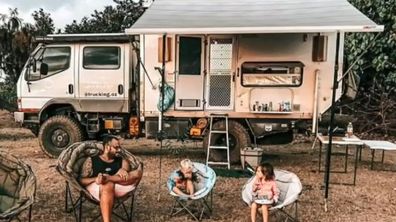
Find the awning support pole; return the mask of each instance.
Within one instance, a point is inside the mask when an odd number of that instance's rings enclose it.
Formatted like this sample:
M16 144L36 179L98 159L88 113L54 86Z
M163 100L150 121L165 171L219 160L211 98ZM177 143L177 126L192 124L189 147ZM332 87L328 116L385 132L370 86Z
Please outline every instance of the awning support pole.
M162 64L161 81L160 94L161 102L161 106L159 118L158 133L158 137L160 141L160 148L159 175L158 192L158 196L157 200L160 201L160 194L162 171L162 152L164 135L163 128L163 115L164 109L163 111L164 104L164 100L165 92L164 94L165 76L165 67L166 63L165 59L166 53L166 34L167 33L163 34L162 49Z
M332 148L332 141L333 137L334 121L335 111L336 107L335 103L336 97L336 93L338 86L338 80L339 60L340 38L340 33L341 32L337 31L336 43L335 62L334 72L333 83L332 99L331 108L330 129L329 130L329 141L328 148L326 153L325 174L324 183L325 181L325 213L328 210L327 203L329 192L330 169L331 158Z

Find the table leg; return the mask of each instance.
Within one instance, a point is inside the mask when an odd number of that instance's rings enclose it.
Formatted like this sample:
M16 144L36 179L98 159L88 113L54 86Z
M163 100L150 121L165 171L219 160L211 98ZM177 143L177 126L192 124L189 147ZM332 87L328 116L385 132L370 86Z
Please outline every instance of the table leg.
M362 151L363 147L361 146L359 146L359 161L361 161L362 157Z
M322 150L322 144L320 141L319 144L320 142L319 147L319 167L318 171L320 174L321 168L321 162L322 154L321 156Z
M371 164L370 169L373 170L373 165L375 153L375 149L372 149L371 152L372 156L371 160Z
M356 146L356 152L355 159L354 174L353 185L357 184L356 183L356 178L357 166L358 158L359 150L359 146Z
M345 159L344 169L344 173L347 173L347 169L348 159L349 148L347 144L346 146Z
M382 150L382 158L381 163L384 164L384 154L385 150Z
M384 169L384 154L385 150L382 150L382 157L381 164L382 166L381 167L383 171Z

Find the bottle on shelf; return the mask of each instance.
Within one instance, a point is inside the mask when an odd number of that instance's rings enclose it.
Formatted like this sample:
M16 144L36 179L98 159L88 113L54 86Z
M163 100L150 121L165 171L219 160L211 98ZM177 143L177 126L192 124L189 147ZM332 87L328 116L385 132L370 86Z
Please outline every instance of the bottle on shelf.
M353 136L353 126L351 122L349 122L347 128L347 137L350 138Z

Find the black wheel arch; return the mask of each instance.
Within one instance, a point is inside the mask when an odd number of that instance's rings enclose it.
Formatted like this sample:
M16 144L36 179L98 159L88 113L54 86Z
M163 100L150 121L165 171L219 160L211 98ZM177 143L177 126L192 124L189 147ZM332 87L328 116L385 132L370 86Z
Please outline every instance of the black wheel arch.
M38 116L40 124L41 125L42 124L49 118L56 115L62 115L72 117L80 122L80 118L76 111L75 105L66 101L59 100L49 100L43 107L40 111Z

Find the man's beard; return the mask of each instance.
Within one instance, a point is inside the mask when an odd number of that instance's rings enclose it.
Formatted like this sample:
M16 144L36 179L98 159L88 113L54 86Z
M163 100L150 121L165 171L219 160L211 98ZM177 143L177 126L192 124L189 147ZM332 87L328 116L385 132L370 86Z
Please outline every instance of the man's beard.
M111 159L113 159L118 156L117 153L115 153L109 152L108 154Z
M109 153L110 157L112 158L121 157L121 152L117 152L113 153Z

